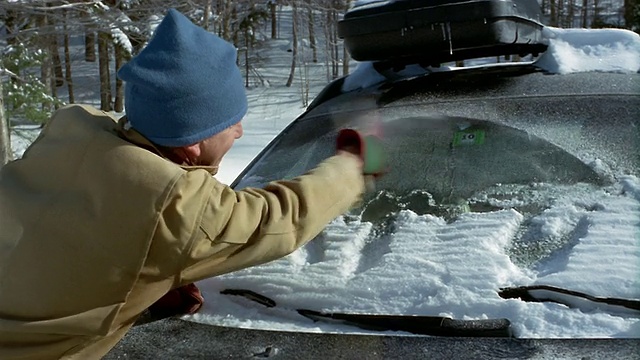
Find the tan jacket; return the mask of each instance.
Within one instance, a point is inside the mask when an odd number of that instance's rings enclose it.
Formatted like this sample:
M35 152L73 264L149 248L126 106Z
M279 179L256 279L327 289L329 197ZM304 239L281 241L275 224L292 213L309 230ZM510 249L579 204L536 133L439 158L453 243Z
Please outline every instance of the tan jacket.
M364 190L364 181L355 160L346 156L335 156L326 160L310 173L289 181L273 182L263 189L247 189L236 191L217 181L204 169L185 169L154 153L152 145L131 130L126 132L128 140L123 139L116 120L102 111L75 105L57 111L39 137L21 159L6 165L0 170L0 359L17 359L100 358L124 336L141 312L172 288L279 258L293 251L315 237L327 223L357 202Z

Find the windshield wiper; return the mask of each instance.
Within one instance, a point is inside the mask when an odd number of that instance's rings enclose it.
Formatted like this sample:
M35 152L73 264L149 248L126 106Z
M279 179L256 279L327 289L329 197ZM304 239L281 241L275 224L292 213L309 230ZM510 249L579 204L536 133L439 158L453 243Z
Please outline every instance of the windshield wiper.
M447 317L437 316L409 315L372 314L350 313L322 312L308 309L294 309L297 313L314 321L338 323L354 326L365 330L384 331L402 331L422 335L456 337L513 337L509 320L504 318L472 320L460 320ZM221 291L221 294L241 296L268 307L278 306L274 300L250 290L244 289L227 289Z
M611 313L640 314L640 300L615 298L611 297L599 297L580 292L547 285L530 285L526 286L501 288L498 293L500 297L507 299L519 298L524 301L535 302L553 302L563 304L571 308L577 308L588 311L596 310L600 310Z

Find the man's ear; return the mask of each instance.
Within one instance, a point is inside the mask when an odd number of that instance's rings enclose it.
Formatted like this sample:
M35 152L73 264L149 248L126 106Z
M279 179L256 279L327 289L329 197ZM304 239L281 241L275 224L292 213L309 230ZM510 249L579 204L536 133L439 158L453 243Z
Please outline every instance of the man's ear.
M188 157L190 159L194 159L199 158L201 154L200 143L190 145L181 147L181 148L185 153Z
M192 145L177 147L164 147L159 145L155 145L161 153L166 157L173 162L178 164L195 165L200 157L202 152L200 146L201 143L192 144Z

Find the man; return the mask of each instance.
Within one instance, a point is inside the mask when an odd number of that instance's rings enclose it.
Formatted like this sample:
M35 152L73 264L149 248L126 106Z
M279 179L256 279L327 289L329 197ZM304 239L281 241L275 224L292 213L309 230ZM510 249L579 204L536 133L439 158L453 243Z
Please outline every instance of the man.
M236 61L236 50L232 45L198 27L174 9L169 11L146 48L117 73L126 83L126 116L118 121L106 113L84 106L67 106L54 114L42 133L21 159L9 164L0 170L0 359L93 359L102 357L122 338L142 312L168 293L178 296L178 301L168 300L184 312L196 311L202 301L192 282L263 263L285 256L315 237L329 221L349 209L364 193L363 162L366 142L354 130L341 132L337 153L307 174L292 180L275 182L262 189L247 189L237 192L212 178L221 160L236 139L243 135L240 121L247 111L247 101ZM185 289L187 306L173 289Z

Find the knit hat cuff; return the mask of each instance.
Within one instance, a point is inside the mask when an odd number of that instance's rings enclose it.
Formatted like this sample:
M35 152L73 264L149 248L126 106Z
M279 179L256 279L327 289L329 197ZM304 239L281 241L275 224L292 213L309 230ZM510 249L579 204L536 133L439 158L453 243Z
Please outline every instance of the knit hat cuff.
M194 144L210 137L241 121L248 109L246 102L239 112L234 116L223 122L219 122L214 126L203 130L197 133L190 134L186 136L176 137L166 137L152 136L144 135L152 142L159 145L169 147L179 147Z

